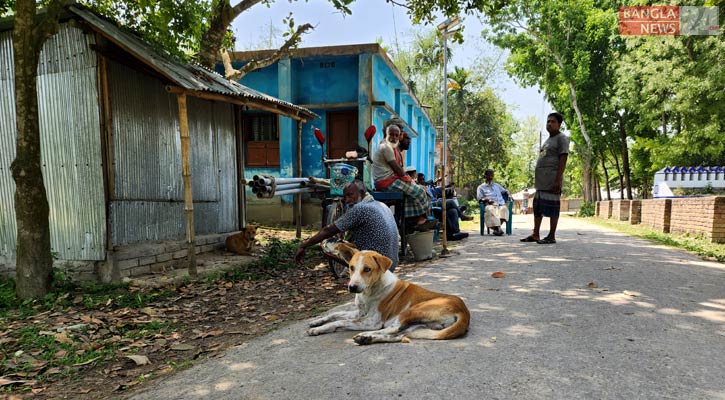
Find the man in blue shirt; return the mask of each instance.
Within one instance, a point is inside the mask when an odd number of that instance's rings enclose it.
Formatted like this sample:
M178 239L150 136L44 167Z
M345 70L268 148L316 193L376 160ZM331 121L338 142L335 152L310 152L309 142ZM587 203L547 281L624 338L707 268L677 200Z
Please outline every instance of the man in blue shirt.
M321 229L318 233L301 243L294 255L295 262L301 263L305 254L305 248L321 242L341 232L351 232L350 240L358 250L373 250L391 259L393 263L389 269L392 273L398 265L399 241L398 229L392 212L385 204L375 200L368 194L362 181L356 180L344 187L343 194L344 201L350 208L333 223Z
M507 190L497 183L493 182L494 174L493 170L487 169L484 173L485 182L477 188L477 200L481 203L486 204L484 217L486 226L494 230L495 236L500 236L505 233L500 229L502 221L507 221L509 217L508 212L504 198L504 193L507 197L511 195Z

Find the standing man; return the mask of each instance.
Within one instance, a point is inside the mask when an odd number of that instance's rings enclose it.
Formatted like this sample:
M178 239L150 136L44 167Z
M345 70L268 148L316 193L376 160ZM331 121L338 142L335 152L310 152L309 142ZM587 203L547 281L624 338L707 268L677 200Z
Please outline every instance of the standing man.
M302 242L294 255L294 260L300 264L304 258L306 248L321 242L326 239L330 238L341 232L351 232L351 242L360 250L373 250L391 259L393 263L389 270L393 272L398 265L399 239L397 226L393 215L389 208L384 204L375 200L368 194L362 181L356 179L343 189L343 200L350 208L333 223L323 228L315 235Z
M546 128L550 135L541 148L535 171L535 192L533 200L534 226L533 233L520 241L525 242L536 242L540 244L556 244L555 235L559 217L560 201L563 179L563 175L568 157L569 147L569 139L559 131L564 117L557 112L548 114ZM544 216L550 218L550 231L546 237L540 239L540 227Z
M502 221L507 221L509 217L508 210L504 196L510 197L509 192L497 183L493 182L494 176L493 170L487 169L484 173L485 182L480 185L477 189L477 200L481 203L485 204L484 219L486 226L494 230L494 235L501 237L504 233L501 227Z

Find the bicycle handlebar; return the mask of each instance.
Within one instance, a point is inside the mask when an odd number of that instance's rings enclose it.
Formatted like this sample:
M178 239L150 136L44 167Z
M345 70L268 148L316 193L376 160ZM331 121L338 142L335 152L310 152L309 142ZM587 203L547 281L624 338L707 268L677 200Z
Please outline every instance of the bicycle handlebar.
M371 161L367 156L366 157L354 158L345 158L331 159L323 158L323 163L327 164L328 163L348 162L351 161Z

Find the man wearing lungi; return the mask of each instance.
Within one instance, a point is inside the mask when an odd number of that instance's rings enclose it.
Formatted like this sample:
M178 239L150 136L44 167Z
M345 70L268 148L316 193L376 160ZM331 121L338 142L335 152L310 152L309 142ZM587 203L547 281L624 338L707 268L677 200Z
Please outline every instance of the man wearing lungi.
M535 242L539 244L556 244L555 235L559 217L560 201L563 178L569 151L569 138L560 132L560 128L563 121L563 116L557 112L548 114L546 128L550 135L541 148L535 171L535 187L536 191L533 200L534 226L533 233L520 241L525 242ZM550 231L546 237L540 239L540 227L544 216L550 218Z

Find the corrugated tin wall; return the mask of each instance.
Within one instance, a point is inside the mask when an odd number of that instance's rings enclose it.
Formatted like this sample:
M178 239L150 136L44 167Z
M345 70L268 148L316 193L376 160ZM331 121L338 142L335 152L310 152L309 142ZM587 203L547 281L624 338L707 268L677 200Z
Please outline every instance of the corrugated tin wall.
M89 46L95 42L94 37L66 24L60 27L59 33L45 43L38 67L38 91L43 173L50 209L51 246L61 259L78 260L102 260L105 256L105 238L106 232L97 81L96 76L96 55ZM13 201L15 186L9 170L10 164L15 156L15 123L11 34L7 32L0 35L0 145L0 256L14 258L16 228Z
M16 234L16 228L14 206L14 196L15 186L9 168L15 156L15 138L16 134L13 72L13 56L11 31L0 33L0 173L0 263L4 262L2 258L9 257L14 258L15 254Z
M166 92L161 82L115 62L108 62L108 72L113 138L114 172L114 199L111 204L112 238L114 246L149 240L183 239L185 235L183 189L178 121L178 105L176 96ZM193 191L195 214L195 229L197 234L234 231L238 225L236 181L236 155L232 106L188 97L188 112L192 151L191 155Z

